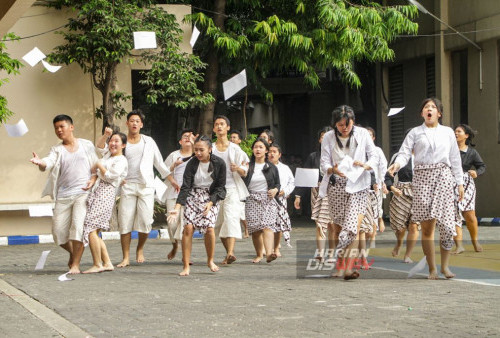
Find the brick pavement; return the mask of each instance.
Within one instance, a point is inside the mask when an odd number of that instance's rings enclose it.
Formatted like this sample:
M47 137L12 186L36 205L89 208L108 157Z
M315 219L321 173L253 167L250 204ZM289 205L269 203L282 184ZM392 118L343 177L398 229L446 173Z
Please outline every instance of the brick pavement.
M237 262L230 266L222 267L218 274L210 273L205 265L203 241L195 239L193 249L195 263L189 277L176 276L181 269L180 254L173 262L165 259L170 247L169 240L150 240L146 247L146 263L108 273L75 276L73 281L59 282L56 277L65 272L66 254L52 244L0 247L0 278L32 297L93 336L253 336L261 335L274 336L391 336L400 337L432 335L479 336L500 335L499 316L500 288L456 281L428 281L423 277L407 280L404 274L375 270L361 273L365 278L348 282L329 279L296 279L295 250L282 245L283 258L271 263L252 264L253 248L250 240L238 241L236 246ZM53 336L57 333L2 293L0 304L1 332L6 336ZM292 239L313 239L314 231L313 227L298 227L292 233ZM52 250L43 271L35 272L34 267L42 250ZM118 262L121 257L119 241L108 241L107 245L114 262ZM500 228L482 228L480 238L498 238ZM218 242L216 250L217 262L224 257L222 245ZM88 249L83 258L84 268L90 266L91 259ZM375 279L392 273L394 279ZM392 238L390 231L378 238Z

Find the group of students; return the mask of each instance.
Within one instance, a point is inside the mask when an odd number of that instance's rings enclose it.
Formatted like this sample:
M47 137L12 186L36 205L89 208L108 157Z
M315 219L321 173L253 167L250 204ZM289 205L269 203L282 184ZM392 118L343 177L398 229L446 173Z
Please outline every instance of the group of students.
M138 263L144 262L144 248L153 220L154 196L154 166L168 185L163 200L167 208L168 231L173 246L167 258L174 259L181 242L183 267L180 276L187 276L190 272L193 232L197 230L204 235L208 268L215 273L219 268L213 260L217 235L227 252L222 264L231 264L236 261L235 248L236 239L242 239L241 221L244 225L245 237L251 236L256 255L252 262L257 263L264 259L269 263L281 256L280 247L281 236L290 244L291 223L287 210L287 199L295 189L293 175L289 167L280 162L281 149L268 129L253 142L251 159L238 145L242 140L241 134L232 130L227 117L220 115L214 118L215 143L206 136L198 136L191 130L183 130L179 141L180 149L171 153L164 162L156 144L153 139L140 133L145 118L140 111L133 111L127 115L128 136L107 127L95 146L89 141L73 137L74 124L68 115L57 115L53 121L56 134L62 143L53 147L47 157L40 159L35 152L31 161L42 170L51 169L44 195L51 195L55 201L53 232L55 242L70 253L69 273L78 273L85 244L90 244L94 265L83 273L108 271L114 269L99 232L108 229L117 193L119 194L118 219L123 258L118 267L130 265L131 230L138 230L139 236L136 257ZM309 156L305 167L320 169L320 182L311 191L312 218L317 224L316 236L319 252L323 254L326 237L333 256L316 258L337 260L337 271L331 276L354 280L361 275L353 268L358 258L352 254L354 249L365 249L368 238L374 241L377 231L383 231L382 202L384 195L393 192L390 208L390 224L398 239L392 255L398 256L404 235L408 232L405 262L412 262L410 256L421 229L422 245L429 267L429 279L438 279L434 252L434 229L438 226L441 243L441 271L447 279L456 276L449 270L449 255L455 238L458 253L464 251L461 234L462 214L465 219L476 251L482 251L477 236L477 221L474 210L475 190L473 179L485 172L485 167L472 142L475 132L468 125L460 125L454 130L439 124L444 110L439 99L429 98L423 101L420 111L424 124L409 130L398 153L394 156L389 167L382 150L374 145L375 131L355 125L355 114L351 107L343 105L333 109L331 126L320 131L318 138L321 149ZM338 166L347 156L353 159L353 165L364 169L356 181L349 180ZM293 206L299 208L304 189L297 189ZM362 267L369 268L365 255L362 259ZM99 161L96 150L102 157Z

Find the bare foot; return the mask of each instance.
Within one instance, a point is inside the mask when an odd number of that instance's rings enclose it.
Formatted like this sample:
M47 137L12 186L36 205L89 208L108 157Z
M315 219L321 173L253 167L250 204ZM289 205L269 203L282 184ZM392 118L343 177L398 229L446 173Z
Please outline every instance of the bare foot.
M370 265L368 263L367 258L362 258L361 261L361 269L366 270L367 270L371 269Z
M446 269L441 269L441 273L448 279L454 278L457 275L453 273L452 273L449 268L444 268Z
M226 259L225 257L221 263L223 265L227 265L228 264L227 261L227 256Z
M396 245L392 251L392 255L393 257L397 257L399 255L400 247L401 246Z
M219 271L219 267L214 263L213 262L209 262L207 265L212 272L216 272Z
M358 271L354 271L352 272L346 272L344 275L344 280L350 280L357 279L361 276L360 275Z
M144 263L145 261L143 250L138 250L136 253L136 259L137 263Z
M462 246L458 247L457 248L454 252L451 253L454 255L460 254L464 252L465 250L466 249Z
M108 263L103 265L104 271L113 271L114 269L114 267L112 263L110 262Z
M269 263L275 260L276 258L277 260L277 255L273 253L271 254L266 258L266 262Z
M414 262L413 261L410 257L406 256L405 255L403 262L406 263L410 264Z
M87 270L82 273L84 274L99 273L105 271L103 266L95 266L95 265L93 266Z
M72 266L68 272L68 274L80 274L81 272L79 268L79 266Z
M73 264L73 257L70 253L70 255L68 263L68 268L72 269L71 268Z
M177 245L174 245L172 249L168 254L167 256L168 260L173 260L171 259L175 258L177 250Z
M379 230L380 232L384 232L385 230L385 221L384 223L383 219L379 219Z
M231 264L236 261L236 257L233 255L229 255L228 257L227 255L226 262L227 264Z
M343 278L345 273L345 270L343 269L340 269L336 270L336 272L332 273L331 277L334 278Z
M190 270L189 268L184 268L179 274L179 276L189 276Z
M263 258L262 256L259 256L255 257L252 261L252 263L259 263Z
M130 265L129 259L123 259L122 262L117 265L118 268L122 268Z
M282 257L281 253L278 249L276 252L275 250L275 254L278 258Z
M472 241L472 242L475 252L482 252L483 250L482 246L480 245L479 241L475 240L476 241Z
M438 273L437 275L437 271L429 271L429 276L427 278L430 280L438 280L439 278Z
M247 230L245 230L244 234L244 238L249 238L249 234Z

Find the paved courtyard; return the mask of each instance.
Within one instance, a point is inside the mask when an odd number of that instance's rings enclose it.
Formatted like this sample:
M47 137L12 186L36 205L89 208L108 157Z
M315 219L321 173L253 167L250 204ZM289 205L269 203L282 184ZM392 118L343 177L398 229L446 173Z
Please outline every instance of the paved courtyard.
M423 274L407 280L408 265L383 255L374 257L373 269L361 272L361 279L354 281L335 280L330 278L297 278L297 240L314 240L314 229L311 222L298 220L292 234L293 248L282 247L283 258L271 263L252 264L253 247L250 239L238 241L236 246L237 262L228 266L222 266L218 274L210 273L205 264L203 240L193 240L194 264L189 277L180 277L176 274L181 271L180 253L172 262L165 258L171 246L168 240L151 239L146 246L146 263L95 275L76 275L72 281L60 282L57 277L66 272L67 255L53 244L44 244L0 247L0 331L2 336L72 337L85 336L105 337L110 336L308 336L394 336L398 337L419 336L500 336L500 288L497 281L500 277L499 262L491 252L494 244L486 245L484 254L465 253L474 260L488 262L471 269L466 267L456 268L457 280L428 281ZM480 239L499 239L500 227L480 227ZM106 241L114 263L120 261L121 253L119 241ZM51 250L44 269L40 271L33 270L43 250ZM83 258L83 269L91 266L91 256L87 249ZM221 261L224 255L222 244L218 243L216 249L217 263ZM393 240L394 234L388 229L378 240ZM451 264L458 261L462 258L452 257ZM417 247L416 256L421 255L421 248Z

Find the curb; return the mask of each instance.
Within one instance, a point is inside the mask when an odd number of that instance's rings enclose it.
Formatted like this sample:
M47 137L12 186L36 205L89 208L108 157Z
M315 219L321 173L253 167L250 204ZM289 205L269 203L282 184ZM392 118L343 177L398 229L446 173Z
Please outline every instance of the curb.
M15 245L38 244L50 243L54 243L53 236L50 234L42 234L44 235L22 236L12 236L0 237L0 246ZM152 230L149 234L148 238L157 239L169 239L169 237L167 229L161 229L157 230ZM104 240L120 240L120 235L118 231L111 231L109 232L102 232L100 237ZM193 234L193 238L203 238L202 234L197 231ZM132 231L132 239L138 239L138 231Z
M488 218L482 218L478 217L478 223L491 223L488 225L496 226L500 225L500 217Z

